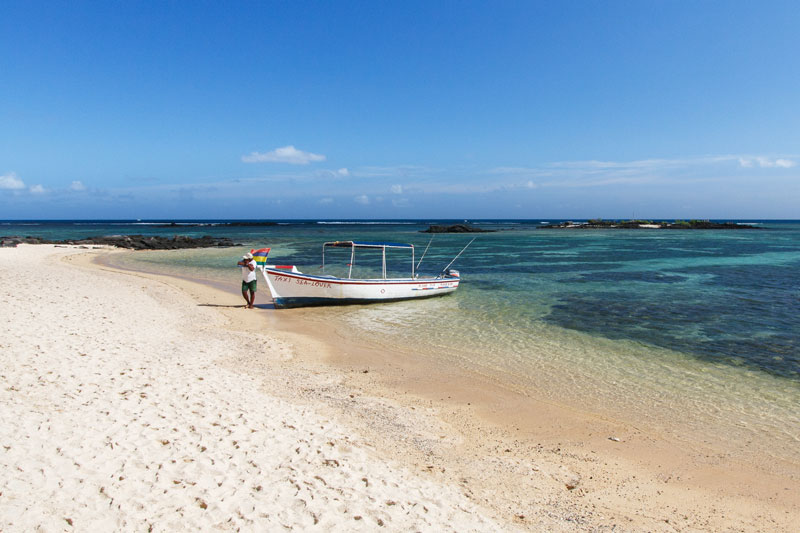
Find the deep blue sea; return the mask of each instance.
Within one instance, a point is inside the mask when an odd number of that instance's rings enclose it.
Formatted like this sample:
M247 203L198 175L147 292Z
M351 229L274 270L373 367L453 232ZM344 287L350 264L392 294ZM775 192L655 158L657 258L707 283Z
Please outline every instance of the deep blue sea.
M310 320L336 321L354 337L377 348L414 350L527 390L555 396L566 388L577 405L587 401L612 412L640 411L648 417L663 409L687 410L699 428L716 416L740 426L748 439L762 431L781 434L787 447L800 443L800 235L800 221L733 221L755 224L756 230L564 230L540 228L556 219L527 220L469 220L469 224L496 231L488 234L436 234L419 270L437 273L475 236L475 240L453 266L462 272L462 285L454 295L422 301L319 309L306 314ZM271 246L271 262L297 265L302 272L319 273L323 241L354 240L405 242L415 244L417 261L432 237L420 231L431 225L464 222L443 220L331 221L279 221L276 226L238 227L212 225L221 221L177 221L177 226L163 227L168 221L0 221L0 235L27 235L61 239L113 234L202 235L226 236L245 245L241 248L128 254L128 266L189 275L230 286L233 294L238 293L236 261L245 249ZM389 258L397 273L408 272L411 260L403 254ZM379 258L365 256L356 262L367 271L377 266ZM326 264L337 259L326 254Z

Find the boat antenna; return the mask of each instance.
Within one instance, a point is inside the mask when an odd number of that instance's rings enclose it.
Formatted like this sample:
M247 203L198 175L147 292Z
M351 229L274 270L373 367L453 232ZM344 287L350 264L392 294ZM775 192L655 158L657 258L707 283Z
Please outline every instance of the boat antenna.
M415 268L416 271L419 271L419 267L427 252L430 246L435 235L432 235L430 240L420 259Z
M439 276L440 276L446 272L447 270L458 258L467 248L477 237L476 237L471 240L467 244L453 259L440 273Z

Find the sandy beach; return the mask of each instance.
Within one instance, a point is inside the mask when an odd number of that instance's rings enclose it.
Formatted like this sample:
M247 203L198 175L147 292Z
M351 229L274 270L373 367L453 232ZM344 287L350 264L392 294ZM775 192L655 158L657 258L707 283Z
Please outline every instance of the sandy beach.
M95 261L120 251L39 245L0 249L2 379L0 425L0 529L7 531L179 530L418 531L793 531L800 522L800 464L764 464L730 453L723 443L678 443L651 429L509 391L460 370L439 368L424 359L403 360L350 343L318 324L310 332L302 310L282 315L264 305L266 294L258 293L256 310L245 310L235 288L224 290L182 279L112 269Z

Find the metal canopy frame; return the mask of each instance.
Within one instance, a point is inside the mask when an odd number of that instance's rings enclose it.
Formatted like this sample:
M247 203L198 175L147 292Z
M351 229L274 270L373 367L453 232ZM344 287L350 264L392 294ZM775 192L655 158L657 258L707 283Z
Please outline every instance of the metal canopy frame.
M351 248L351 256L349 266L348 279L352 279L352 270L355 260L355 248L364 248L381 249L382 253L382 273L383 279L387 279L386 258L386 248L411 249L411 279L415 277L414 244L374 242L338 241L331 241L323 244L322 255L322 270L324 273L325 263L325 249L328 247Z

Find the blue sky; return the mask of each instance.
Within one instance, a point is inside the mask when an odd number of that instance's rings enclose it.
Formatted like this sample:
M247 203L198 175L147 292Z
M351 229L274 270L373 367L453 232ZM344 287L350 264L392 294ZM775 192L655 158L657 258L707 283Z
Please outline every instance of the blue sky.
M800 10L795 2L657 1L495 2L3 2L0 27L0 218L629 218L800 218Z

